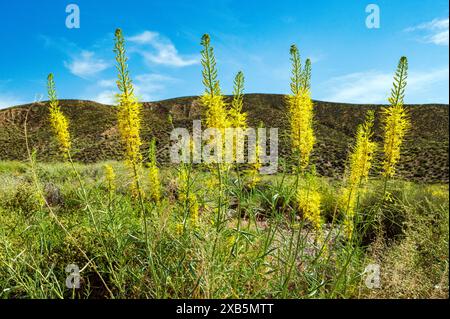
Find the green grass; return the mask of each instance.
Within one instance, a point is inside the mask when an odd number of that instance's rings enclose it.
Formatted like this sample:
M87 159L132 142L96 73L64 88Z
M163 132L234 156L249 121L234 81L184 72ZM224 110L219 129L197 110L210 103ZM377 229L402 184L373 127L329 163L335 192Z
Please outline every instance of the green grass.
M217 224L218 199L217 188L209 187L211 177L207 170L195 169L192 173L192 190L200 200L200 222L197 228L187 224L183 233L178 226L187 210L178 199L176 168L167 168L162 171L163 201L157 205L145 200L145 219L148 229L148 246L145 234L141 208L129 194L130 179L126 168L120 162L109 162L117 172L116 189L113 194L109 192L101 163L87 165L75 164L74 169L68 163L37 164L35 171L26 163L0 161L0 298L448 298L449 184L427 184L396 180L389 183L390 201L381 201L382 180L371 179L360 201L358 231L353 241L346 240L340 233L341 216L335 208L340 181L324 177L319 178L323 217L326 223L321 234L314 231L297 210L290 194L294 177L287 175L266 176L255 189L249 190L234 173L224 180L225 189L220 208L221 216ZM366 288L364 269L368 264L379 264L381 271L381 289ZM81 289L67 289L65 267L76 263L81 270ZM39 188L50 205L44 205ZM143 189L149 189L143 174ZM81 177L83 188L78 184L77 173Z

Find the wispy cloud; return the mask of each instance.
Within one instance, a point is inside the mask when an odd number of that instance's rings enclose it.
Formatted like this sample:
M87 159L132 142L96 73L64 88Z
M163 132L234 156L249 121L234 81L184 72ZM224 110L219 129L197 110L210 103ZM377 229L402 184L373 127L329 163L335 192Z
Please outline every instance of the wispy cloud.
M73 74L84 79L93 77L102 71L108 68L110 66L102 59L96 58L94 52L90 51L82 50L78 56L73 56L70 62L64 61L64 66Z
M62 62L66 68L73 74L84 79L91 79L103 71L112 66L112 62L103 59L98 57L99 53L92 50L88 50L81 48L76 44L64 38L54 38L44 35L39 35L39 37L44 43L46 47L55 49L66 55L66 60ZM98 48L99 44L94 47Z
M353 73L333 78L325 82L324 86L329 88L324 100L348 103L366 103L371 104L382 103L386 103L391 89L393 78L393 74L373 70L371 71ZM426 93L420 96L426 96L427 91L435 85L439 83L448 83L449 73L449 68L447 66L442 68L429 71L430 72L410 72L408 80L407 93L408 98L408 92L413 94Z
M114 88L116 85L116 79L103 79L98 82L98 84L99 86L105 88Z
M183 67L191 65L198 64L199 60L198 56L183 56L179 54L174 44L167 38L157 32L149 31L145 31L140 34L127 38L128 42L134 43L139 46L136 51L143 56L146 61L151 64L156 64L177 67ZM147 48L151 48L149 52Z
M155 74L151 73L152 74L143 74L136 76L135 83L135 91L136 95L140 100L145 101L150 101L159 98L160 94L165 90L167 84L176 81L174 78L167 76L159 74Z
M117 92L113 90L104 90L102 91L90 99L92 100L99 103L111 105L115 103L115 95Z
M421 41L428 43L432 43L438 45L449 46L449 17L446 18L438 19L434 19L431 21L420 24L419 25L407 28L403 31L408 32L421 32Z
M136 95L140 101L150 101L158 99L160 95L166 88L166 84L176 81L174 78L159 74L151 73L147 74L141 74L136 76L133 83ZM99 93L92 98L92 100L105 104L113 104L115 101L115 96L118 92L115 79L105 79L98 82L98 87L102 89Z
M1 109L22 104L26 103L25 102L25 101L21 99L21 98L10 92L7 92L5 88L9 86L7 85L12 81L9 79L7 80L0 80L0 109Z
M377 71L367 71L365 72L357 72L335 77L327 81L324 86L329 88L329 93L325 98L325 100L330 101L352 103L377 103L386 100L389 89L390 82L392 78L391 74L382 73Z
M26 102L16 96L8 94L4 94L0 92L0 109L3 109L9 107L18 105L23 104Z

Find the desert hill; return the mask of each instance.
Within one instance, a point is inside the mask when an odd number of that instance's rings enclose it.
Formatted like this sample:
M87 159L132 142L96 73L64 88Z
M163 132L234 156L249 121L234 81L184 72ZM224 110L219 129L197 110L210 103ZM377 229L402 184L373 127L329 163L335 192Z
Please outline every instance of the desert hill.
M441 104L428 104L424 105L407 105L411 116L412 126L407 139L398 171L399 176L406 179L429 182L449 182L448 144L449 138L449 106ZM381 133L380 116L383 105L360 105L315 101L315 125L317 140L312 160L316 165L318 173L325 176L340 177L344 171L349 147L353 141L357 125L361 123L367 110L372 109L376 110L375 139L381 143ZM116 107L90 101L76 100L61 100L61 109L69 118L74 150L74 159L83 162L93 162L112 159L121 159L121 151L116 124ZM30 145L37 150L37 158L41 161L58 161L58 149L50 130L48 120L48 102L41 102L0 110L0 160L26 160L26 152L23 126L28 109L28 125ZM191 128L193 119L201 118L202 109L197 97L183 97L160 101L143 103L143 125L142 136L144 143L142 150L145 155L148 143L153 136L157 138L159 160L162 165L168 162L168 150L171 127L168 121L169 113L172 117L174 125ZM244 111L247 112L250 126L256 127L261 120L266 127L278 127L280 140L279 151L282 158L289 159L290 151L288 135L288 126L287 111L283 95L269 94L247 94L244 98ZM377 161L375 171L379 168L381 162Z

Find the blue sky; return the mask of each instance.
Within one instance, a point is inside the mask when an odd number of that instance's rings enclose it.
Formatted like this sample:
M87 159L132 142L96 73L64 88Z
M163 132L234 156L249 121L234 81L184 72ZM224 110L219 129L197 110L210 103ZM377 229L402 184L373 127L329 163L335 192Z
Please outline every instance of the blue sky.
M116 91L113 46L114 28L122 28L127 40L130 69L140 100L149 101L202 93L201 68L199 63L200 39L203 33L209 33L215 49L222 89L231 94L233 76L241 69L246 76L246 93L287 93L289 89L289 46L294 43L298 45L302 58L310 57L313 63L312 94L314 99L358 103L382 103L386 101L396 65L400 56L405 55L409 58L410 75L406 101L410 103L449 103L448 0L383 1L337 0L308 1L292 0L267 1L263 0L217 1L121 1L49 0L43 1L0 1L0 36L2 43L0 54L0 107L29 102L46 94L46 77L49 72L54 72L59 98L89 99L109 103ZM378 5L380 12L380 29L366 28L366 6L371 3ZM80 29L66 28L66 6L72 3L78 5L80 12Z

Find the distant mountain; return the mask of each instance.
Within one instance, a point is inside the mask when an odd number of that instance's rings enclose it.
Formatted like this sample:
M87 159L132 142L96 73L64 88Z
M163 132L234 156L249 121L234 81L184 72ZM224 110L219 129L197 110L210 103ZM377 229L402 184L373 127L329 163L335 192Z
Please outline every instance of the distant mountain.
M441 104L427 104L425 105L407 105L411 116L412 126L407 139L398 171L399 176L406 179L431 182L449 182L449 159L448 155L449 129L449 106ZM380 113L383 105L360 105L315 101L315 124L317 139L312 162L316 164L317 172L323 176L340 177L344 171L349 148L354 139L357 125L363 122L366 111L373 108L376 112L375 138L380 144L379 152L382 151L382 133L380 123ZM116 110L114 106L105 105L90 101L74 100L61 100L61 108L70 120L70 131L72 135L75 159L84 162L92 162L113 159L121 159L121 150L116 123ZM0 110L0 160L26 160L26 152L23 127L26 114L29 108L28 121L30 143L37 151L37 158L42 161L54 161L58 159L58 150L50 130L48 120L48 103L44 103L23 105ZM142 150L145 155L148 143L153 136L157 138L159 162L168 163L168 150L171 127L168 121L168 114L172 115L174 126L191 128L193 119L201 118L202 109L197 97L183 97L160 101L143 103L143 125L142 136L144 143ZM282 158L289 159L290 153L287 112L284 95L266 94L247 94L244 98L244 111L248 113L249 124L255 128L261 120L266 127L278 127L280 139L279 151ZM379 155L375 168L375 172L380 166Z

